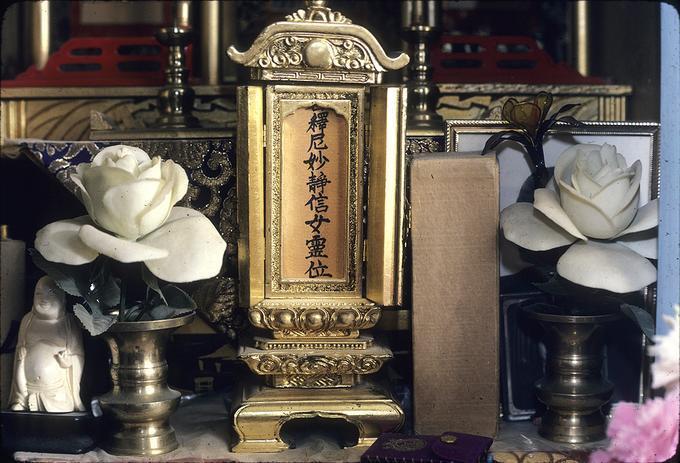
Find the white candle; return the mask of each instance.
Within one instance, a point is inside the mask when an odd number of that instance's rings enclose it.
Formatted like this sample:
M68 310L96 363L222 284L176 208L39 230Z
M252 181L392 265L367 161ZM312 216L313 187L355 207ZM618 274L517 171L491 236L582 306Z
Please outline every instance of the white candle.
M26 247L23 241L10 239L7 235L7 226L2 224L2 235L0 243L0 344L6 340L13 320L20 322L23 315L27 312L24 299L25 283L25 265ZM14 353L2 353L0 357L0 372L1 408L6 409L13 371Z

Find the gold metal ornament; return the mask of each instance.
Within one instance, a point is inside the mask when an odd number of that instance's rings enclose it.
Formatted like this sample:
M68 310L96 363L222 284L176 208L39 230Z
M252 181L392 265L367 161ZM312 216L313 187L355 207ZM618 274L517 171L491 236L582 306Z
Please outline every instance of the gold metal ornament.
M250 68L253 83L237 88L238 124L238 185L240 302L247 308L251 324L262 331L247 346L240 347L239 356L255 374L263 377L265 386L244 390L234 409L234 426L238 439L234 452L274 452L289 448L279 434L285 423L295 419L318 418L340 418L358 427L360 446L370 445L380 433L397 430L405 421L402 409L385 391L365 380L363 376L377 372L392 356L391 351L360 331L377 325L384 307L399 308L402 300L404 203L404 161L406 88L379 85L384 72L405 67L409 56L388 57L371 33L318 0L306 2L308 6L267 27L245 53L231 47L227 53L235 61Z

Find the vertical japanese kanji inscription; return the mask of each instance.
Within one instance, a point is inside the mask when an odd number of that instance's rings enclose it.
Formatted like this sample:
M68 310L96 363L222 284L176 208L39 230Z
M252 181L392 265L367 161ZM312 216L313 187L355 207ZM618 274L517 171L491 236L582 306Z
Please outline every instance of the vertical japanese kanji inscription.
M348 125L346 119L330 108L314 102L305 107L300 107L284 116L282 125L283 131L281 157L281 217L282 221L281 234L282 280L345 280L347 276L347 243L349 239L347 232L348 194L347 176L348 166Z

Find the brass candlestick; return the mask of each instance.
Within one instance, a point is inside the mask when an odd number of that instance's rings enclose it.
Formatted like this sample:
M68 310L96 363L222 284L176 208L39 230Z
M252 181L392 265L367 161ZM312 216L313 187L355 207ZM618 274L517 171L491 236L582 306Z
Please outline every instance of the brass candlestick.
M430 46L439 36L440 31L441 5L440 0L402 0L402 20L403 34L410 46L410 54L412 58L408 68L408 76L407 85L409 94L408 99L408 113L407 126L410 134L442 135L444 130L444 122L442 117L436 113L436 109L440 93L437 85L432 82L432 68L430 60Z
M191 128L199 126L199 121L191 113L194 104L195 92L188 84L188 71L185 65L185 59L184 48L193 40L193 35L188 29L175 25L171 27L161 29L156 35L160 43L167 46L169 51L168 58L168 65L165 71L166 79L166 84L160 91L158 97L158 109L161 114L156 122L156 126L163 128Z

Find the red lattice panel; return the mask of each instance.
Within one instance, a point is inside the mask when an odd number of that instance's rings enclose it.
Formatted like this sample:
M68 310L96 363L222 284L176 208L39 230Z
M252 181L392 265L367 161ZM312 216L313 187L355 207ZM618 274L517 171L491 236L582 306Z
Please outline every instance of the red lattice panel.
M444 35L432 48L431 57L434 70L432 79L438 83L490 83L561 84L603 84L602 79L582 76L575 70L562 63L555 63L545 51L539 48L535 40L529 37L509 36L460 36Z
M44 69L38 71L33 64L13 80L2 81L2 87L63 87L86 86L159 86L164 84L164 71L168 57L167 48L163 46L153 37L77 37L69 40L51 55ZM188 46L186 54L187 67L191 68L191 46Z

